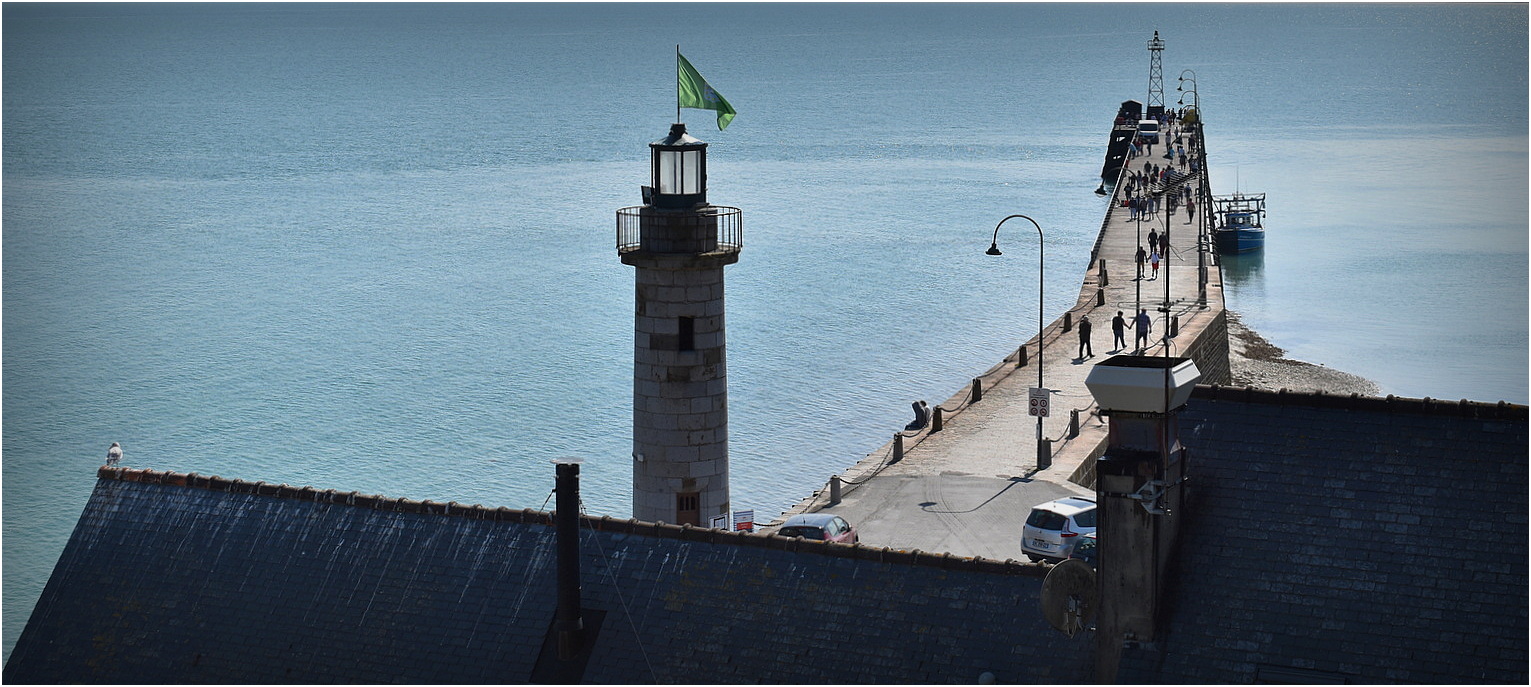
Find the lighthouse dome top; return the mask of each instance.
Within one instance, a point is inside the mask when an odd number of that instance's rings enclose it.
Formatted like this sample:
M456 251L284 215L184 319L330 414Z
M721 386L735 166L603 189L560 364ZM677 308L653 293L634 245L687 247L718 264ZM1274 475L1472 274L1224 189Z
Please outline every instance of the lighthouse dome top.
M706 143L688 134L684 123L676 123L671 126L668 136L649 144L654 147L706 146Z

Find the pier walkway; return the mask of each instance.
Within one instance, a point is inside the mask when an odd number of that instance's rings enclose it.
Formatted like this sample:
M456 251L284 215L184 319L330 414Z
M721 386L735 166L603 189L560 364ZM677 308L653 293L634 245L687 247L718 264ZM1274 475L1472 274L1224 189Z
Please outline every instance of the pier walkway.
M1164 210L1136 222L1122 204L1126 183L1116 186L1075 306L1025 344L1027 363L1017 368L1015 352L978 378L982 396L974 402L972 385L942 402L942 429L903 433L841 474L841 502L832 504L829 484L782 515L821 511L841 514L857 527L862 545L999 559L1025 559L1020 547L1020 529L1033 505L1073 494L1093 495L1093 460L1104 448L1107 428L1083 382L1093 365L1116 353L1131 353L1135 331L1127 329L1125 351L1114 347L1111 320L1119 310L1129 322L1140 304L1153 322L1145 355L1164 355L1161 337L1173 320L1179 329L1168 343L1172 355L1197 357L1206 382L1227 382L1227 340L1220 274L1211 252L1205 255L1208 279L1203 303L1199 293L1197 230L1202 224L1202 195L1197 197L1196 223L1190 223L1183 208L1167 218ZM1051 414L1043 423L1043 435L1052 440L1050 466L1039 470L1035 417L1028 415L1028 389L1037 385L1038 338L1042 339L1044 385L1051 390ZM1139 244L1146 245L1149 231L1169 226L1170 251L1155 280L1146 264L1144 278L1137 279L1133 260ZM1087 314L1091 320L1094 357L1078 360L1078 321ZM1145 160L1164 166L1161 145L1153 153L1131 160L1129 170L1141 170ZM1078 410L1078 435L1070 436L1071 410ZM1220 354L1222 369L1207 369L1200 360L1204 351L1214 367ZM1205 167L1189 183L1206 187ZM902 458L894 463L894 454L901 442Z

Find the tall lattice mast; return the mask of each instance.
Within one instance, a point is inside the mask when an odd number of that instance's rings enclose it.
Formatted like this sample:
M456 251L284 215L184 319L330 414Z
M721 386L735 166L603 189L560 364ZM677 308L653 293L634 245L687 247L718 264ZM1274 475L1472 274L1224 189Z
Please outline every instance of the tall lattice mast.
M1154 36L1147 44L1151 55L1147 105L1149 113L1155 115L1163 113L1165 106L1161 59L1161 54L1166 44L1160 38L1156 30Z

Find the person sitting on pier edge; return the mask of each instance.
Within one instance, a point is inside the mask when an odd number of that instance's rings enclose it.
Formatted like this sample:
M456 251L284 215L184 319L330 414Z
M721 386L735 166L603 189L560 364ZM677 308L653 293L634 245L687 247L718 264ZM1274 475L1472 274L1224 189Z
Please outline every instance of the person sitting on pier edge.
M930 413L929 407L925 401L922 400L911 403L915 414L915 419L906 425L905 431L913 431L923 429L929 421Z

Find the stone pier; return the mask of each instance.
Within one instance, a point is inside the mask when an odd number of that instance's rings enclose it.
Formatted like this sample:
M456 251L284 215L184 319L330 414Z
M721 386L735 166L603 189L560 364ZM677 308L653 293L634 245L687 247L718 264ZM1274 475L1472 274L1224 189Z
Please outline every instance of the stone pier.
M1127 329L1125 350L1114 347L1111 320L1119 310L1128 321L1141 308L1153 322L1143 354L1193 357L1207 384L1229 383L1228 336L1221 277L1211 245L1197 237L1204 232L1203 193L1196 198L1197 210L1191 222L1182 207L1170 216L1162 209L1139 220L1123 204L1127 184L1115 184L1076 302L1025 344L1024 357L1015 352L976 377L982 398L974 403L974 382L963 381L958 392L942 402L942 429L903 433L901 461L892 463L893 441L876 450L842 473L842 502L830 506L827 484L782 515L823 510L842 514L860 527L864 544L1004 559L1019 553L1019 528L1033 504L1072 494L1093 494L1093 462L1104 448L1107 430L1083 381L1094 364L1114 354L1133 352L1134 330ZM1043 358L1045 387L1050 389L1051 413L1043 422L1044 437L1050 441L1051 466L1039 469L1035 418L1028 415L1028 391L1037 383L1035 366ZM1168 227L1171 245L1156 278L1148 265L1139 279L1134 259L1138 244L1146 247L1149 230L1164 231ZM1093 357L1078 359L1078 321L1087 314L1091 320ZM1155 154L1131 159L1128 170L1141 170L1144 161L1165 165L1161 146L1154 146ZM967 514L946 505L960 501L986 506ZM1205 168L1188 182L1207 189ZM1169 139L1187 132L1170 126ZM1199 152L1187 143L1187 154Z

